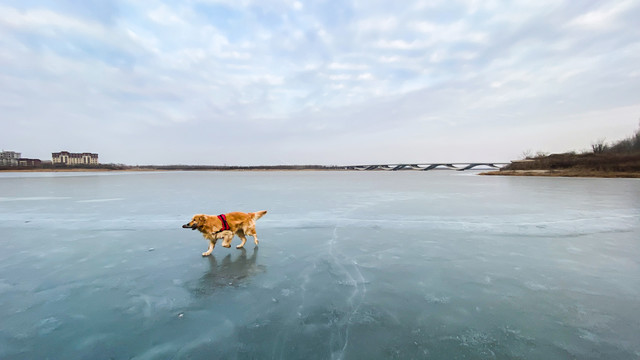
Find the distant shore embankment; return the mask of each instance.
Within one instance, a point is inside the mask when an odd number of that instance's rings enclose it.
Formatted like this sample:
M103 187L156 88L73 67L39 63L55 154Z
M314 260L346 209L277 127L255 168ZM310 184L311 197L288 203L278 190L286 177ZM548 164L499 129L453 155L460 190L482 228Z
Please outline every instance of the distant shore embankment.
M8 166L0 167L0 171L17 172L79 172L102 171L268 171L272 170L283 171L322 170L348 170L343 166L304 165L243 166L229 166L207 165L150 165L134 166L118 164L100 164L96 165L73 165L69 166L61 165L23 166L18 167L14 166Z
M499 170L479 173L483 175L520 176L588 177L617 178L640 178L640 154L614 154L610 153L600 154L580 154L568 153L566 154L555 154L514 161ZM104 171L245 171L358 171L348 166L302 165L231 166L207 165L149 165L135 166L119 164L79 165L66 166L61 165L44 164L40 166L0 167L0 171L13 172L81 172Z
M546 176L569 177L591 177L614 178L640 178L640 154L636 153L608 153L596 154L592 153L584 154L578 154L569 153L565 154L554 154L523 160L514 161L500 170L481 173L484 175L523 176Z

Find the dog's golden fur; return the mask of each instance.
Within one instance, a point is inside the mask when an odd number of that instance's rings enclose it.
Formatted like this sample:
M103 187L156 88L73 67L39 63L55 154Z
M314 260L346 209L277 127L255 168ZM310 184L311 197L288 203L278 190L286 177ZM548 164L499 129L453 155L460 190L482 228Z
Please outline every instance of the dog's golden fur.
M259 243L255 227L255 221L265 215L268 211L259 211L254 213L234 212L224 214L230 230L221 231L223 227L223 223L217 216L201 214L194 215L190 222L182 226L184 228L190 228L194 230L198 229L209 242L209 249L201 255L208 256L212 253L218 239L223 239L222 246L229 248L231 243L232 238L236 235L242 240L241 244L236 246L237 250L243 248L247 240L246 236L253 236L255 245Z

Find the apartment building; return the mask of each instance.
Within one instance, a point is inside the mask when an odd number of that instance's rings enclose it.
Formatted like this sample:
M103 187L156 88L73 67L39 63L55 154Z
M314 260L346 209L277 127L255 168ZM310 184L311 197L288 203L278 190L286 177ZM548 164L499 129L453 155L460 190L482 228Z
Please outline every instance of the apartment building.
M12 151L2 151L0 154L0 166L25 166L27 167L40 166L42 163L40 159L22 158L20 153Z
M1 152L0 153L0 166L18 166L19 162L19 160L21 157L21 153L12 151L3 151Z
M79 165L98 165L98 154L94 153L72 153L65 151L60 152L52 153L52 164Z

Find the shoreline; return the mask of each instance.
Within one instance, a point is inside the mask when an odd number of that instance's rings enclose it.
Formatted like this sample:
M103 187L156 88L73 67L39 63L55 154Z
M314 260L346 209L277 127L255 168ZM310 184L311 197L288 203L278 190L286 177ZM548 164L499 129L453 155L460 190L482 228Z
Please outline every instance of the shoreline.
M529 176L552 177L573 177L596 178L640 178L640 172L621 172L607 171L585 170L579 170L564 169L560 170L501 170L485 172L480 173L479 175L490 176Z
M339 168L324 168L320 169L316 168L298 168L294 169L288 168L275 168L271 169L261 168L230 168L226 169L216 168L191 169L181 168L172 169L162 168L132 168L114 169L98 168L94 169L84 168L74 168L66 169L60 168L62 169L0 169L0 173L5 172L12 172L16 173L21 172L150 172L173 171L185 171L189 172L208 171L287 171L356 171L352 170Z
M94 169L82 168L73 168L71 169L1 169L0 173L5 172L99 172L122 171L159 171L154 169L114 169L98 168Z
M55 173L111 172L150 172L173 171L232 171L236 172L241 171L259 172L280 171L345 171L362 172L362 170L355 170L338 167L317 168L313 167L277 168L260 167L208 168L174 168L152 167L148 168L132 167L127 168L58 168L0 169L0 173ZM640 178L640 172L626 172L604 171L573 169L547 170L538 169L522 170L504 170L482 171L476 175L489 176L528 176L551 177L573 177L596 178ZM454 171L452 170L446 170L440 169L443 171ZM382 170L372 170L375 171L384 171Z

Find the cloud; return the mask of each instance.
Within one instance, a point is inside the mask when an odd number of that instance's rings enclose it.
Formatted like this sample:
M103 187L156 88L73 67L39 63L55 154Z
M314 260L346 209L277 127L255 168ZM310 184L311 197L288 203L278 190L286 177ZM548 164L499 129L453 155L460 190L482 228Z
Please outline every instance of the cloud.
M640 11L638 1L617 1L589 4L571 2L413 1L401 5L384 1L210 1L174 2L151 0L142 2L10 2L0 6L0 114L4 130L3 146L36 157L48 158L50 152L62 150L101 152L101 161L132 163L219 163L210 156L224 148L235 149L223 163L249 164L281 162L320 163L395 161L448 153L463 162L465 156L487 156L493 161L515 158L525 149L540 146L559 149L563 139L572 138L572 129L561 124L582 122L585 143L590 133L597 138L608 115L616 116L616 128L622 138L637 125L637 65L640 60L640 31L635 24ZM555 135L545 144L543 130L530 136L516 129L536 126ZM606 117L599 123L593 113ZM567 150L576 144L566 140Z
M614 2L606 3L600 7L591 11L581 14L572 20L569 24L569 26L573 26L597 29L609 28L619 26L618 18L626 12L635 8L637 8L637 3L633 1L622 1L620 2Z

